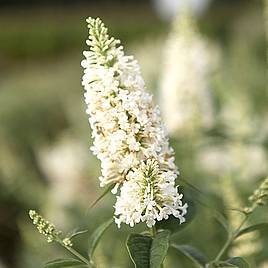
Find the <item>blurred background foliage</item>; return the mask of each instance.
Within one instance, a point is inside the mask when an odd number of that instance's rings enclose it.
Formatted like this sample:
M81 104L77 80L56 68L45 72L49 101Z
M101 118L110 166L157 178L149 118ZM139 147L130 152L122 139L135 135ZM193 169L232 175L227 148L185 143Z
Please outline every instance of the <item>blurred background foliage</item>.
M115 37L121 39L126 51L138 58L148 88L158 102L159 78L162 71L162 55L170 28L170 20L162 20L151 1L44 1L0 0L0 268L36 268L49 259L67 255L63 250L54 245L47 245L30 223L27 213L31 207L40 211L60 228L67 232L78 227L92 232L97 225L112 215L114 198L111 194L91 210L90 205L102 192L98 185L99 163L89 151L91 140L80 81L82 73L80 65L87 35L85 20L87 16L100 16ZM235 191L234 195L245 204L249 195L267 174L268 134L268 109L267 70L264 9L263 1L229 0L214 0L196 19L199 30L205 38L216 44L220 53L219 66L210 78L216 122L213 127L196 135L173 136L170 141L176 152L176 160L181 172L181 177L202 191L200 198L211 207L221 210L228 216L229 211L225 207L229 187ZM225 233L213 215L213 209L200 205L195 191L185 185L186 196L195 203L195 220L173 238L181 243L188 243L201 248L211 259L224 243ZM100 267L132 267L125 248L125 239L131 228L125 227L119 230L113 226L105 235L98 248L96 260ZM267 232L262 232L257 240L259 247L247 256L253 267L268 267ZM165 267L192 267L191 263L183 256L171 250ZM268 220L267 207L252 218L252 222ZM87 240L82 237L75 242L75 247L85 252ZM227 116L223 121L220 112L227 108ZM219 152L216 156L207 152Z

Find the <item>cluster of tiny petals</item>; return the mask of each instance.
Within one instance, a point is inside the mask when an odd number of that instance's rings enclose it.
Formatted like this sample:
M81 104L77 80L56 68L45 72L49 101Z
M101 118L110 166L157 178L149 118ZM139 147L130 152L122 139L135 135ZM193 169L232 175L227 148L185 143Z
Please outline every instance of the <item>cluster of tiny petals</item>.
M73 244L72 243L71 239L67 237L63 239L62 242L66 247L72 247Z
M70 238L67 237L62 240L61 241L60 236L61 232L57 230L53 224L46 220L34 210L30 210L29 213L30 218L31 218L33 223L36 227L40 234L44 235L48 243L52 242L57 241L57 242L62 241L62 242L66 247L70 247L72 246L72 242Z
M268 199L268 176L253 193L249 198L250 203L251 201L251 206L249 207L244 208L244 212L248 214L252 213L255 208L259 206L262 206L266 204Z
M160 221L164 219L168 219L171 214L177 218L178 218L180 224L185 221L185 215L187 211L187 203L183 204L182 199L183 195L178 193L177 188L175 185L175 180L177 176L176 172L172 171L164 171L160 169L158 162L154 159L149 159L140 165L141 166L128 173L127 178L120 190L121 194L117 197L117 201L115 205L115 221L120 229L121 222L128 224L132 227L141 222L145 222L149 228L155 225L156 221Z
M30 210L29 213L29 215L32 220L34 225L36 226L39 233L44 235L48 243L55 241L60 233L60 232L56 230L54 225L47 221L35 211L34 210Z
M152 96L145 91L145 87L137 61L131 56L124 55L122 46L118 46L119 41L109 37L107 33L107 29L99 19L89 19L87 20L89 29L89 38L87 42L89 46L89 51L84 51L85 59L81 62L84 72L82 83L85 89L84 95L87 106L86 112L89 114L89 120L92 130L93 145L91 150L101 162L101 169L100 184L102 187L110 183L119 184L126 180L127 175L131 169L138 167L141 162L149 158L154 157L159 162L160 166L172 170L176 170L174 163L173 150L169 147L167 135L165 129L160 120L160 112L158 107L153 105Z

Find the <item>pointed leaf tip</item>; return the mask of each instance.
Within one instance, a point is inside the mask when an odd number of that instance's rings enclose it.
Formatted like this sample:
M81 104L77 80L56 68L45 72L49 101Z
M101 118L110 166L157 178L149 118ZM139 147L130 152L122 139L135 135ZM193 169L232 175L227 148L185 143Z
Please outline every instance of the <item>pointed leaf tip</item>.
M67 258L69 259L57 259L46 263L43 267L44 268L54 268L71 267L84 265L84 263L78 260L71 258Z
M99 226L93 233L90 237L89 240L89 246L88 255L91 260L97 246L99 242L99 241L104 233L110 226L113 222L113 218L111 218Z

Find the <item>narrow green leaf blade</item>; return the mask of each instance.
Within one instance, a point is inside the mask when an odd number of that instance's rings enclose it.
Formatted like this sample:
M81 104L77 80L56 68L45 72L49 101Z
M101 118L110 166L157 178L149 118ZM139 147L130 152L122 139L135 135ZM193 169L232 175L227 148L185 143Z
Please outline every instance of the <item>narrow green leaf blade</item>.
M113 189L114 185L115 184L112 184L105 188L103 192L90 206L89 209L93 208L98 202L102 199Z
M219 261L215 262L211 262L206 265L206 268L227 268L231 267L235 268L239 268L238 266L222 261Z
M250 267L247 261L244 259L240 257L235 257L228 259L226 262L230 264L232 264L239 268L250 268Z
M139 234L132 234L128 237L127 242L127 247L130 257L133 262L135 266L135 268L150 268L150 254L152 243L152 238L149 236L147 236Z
M226 262L218 262L216 266L218 268L227 268L231 267L235 268L239 268L239 267L233 264Z
M57 259L49 262L45 264L43 268L54 268L71 267L84 265L84 263L78 260L69 258L70 259Z
M193 247L188 245L182 245L172 244L171 246L175 249L179 251L193 261L197 267L205 267L206 263L207 263L207 259L200 251Z
M83 234L88 232L88 230L83 230L79 231L75 231L71 234L69 238L71 239L75 238L75 237Z
M150 255L150 268L158 268L163 262L167 254L167 253L169 246L170 231L166 230L163 231L158 233L157 233L155 237L153 238Z
M110 226L113 222L113 220L112 218L110 219L99 226L93 233L90 237L89 240L89 247L88 254L90 259L91 259L97 246L100 239L104 233Z
M256 224L245 228L240 231L236 236L236 238L237 238L247 233L259 230L266 228L268 229L268 223L258 223L260 224Z

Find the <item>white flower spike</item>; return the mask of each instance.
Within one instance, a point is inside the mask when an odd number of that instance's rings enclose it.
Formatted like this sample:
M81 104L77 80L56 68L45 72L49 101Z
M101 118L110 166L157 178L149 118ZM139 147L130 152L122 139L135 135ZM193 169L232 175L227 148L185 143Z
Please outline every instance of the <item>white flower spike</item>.
M161 122L159 107L153 105L152 97L145 89L145 85L140 72L140 68L136 60L131 56L124 55L123 47L119 46L120 41L108 36L107 29L99 18L95 19L88 18L89 36L87 43L90 50L84 52L85 59L81 63L84 69L82 83L85 89L85 99L89 116L89 121L92 129L93 145L91 149L101 162L100 187L113 183L115 187L111 192L115 194L121 185L121 195L117 200L115 207L118 225L122 222L132 225L145 220L148 226L154 225L156 220L160 220L172 214L184 221L183 216L186 212L186 206L182 207L181 201L182 195L178 194L174 182L178 172L174 162L174 152L169 146L167 134ZM143 171L153 164L157 169L157 173L153 176L142 176ZM146 181L154 178L156 190L149 194L146 189L152 184L151 180L145 185ZM132 204L132 209L124 208L122 202ZM137 194L136 207L133 208L133 199Z

